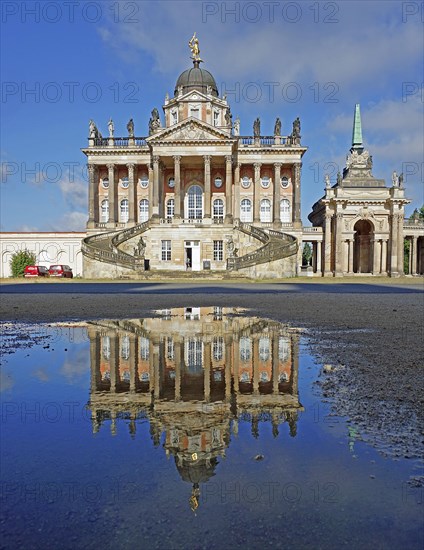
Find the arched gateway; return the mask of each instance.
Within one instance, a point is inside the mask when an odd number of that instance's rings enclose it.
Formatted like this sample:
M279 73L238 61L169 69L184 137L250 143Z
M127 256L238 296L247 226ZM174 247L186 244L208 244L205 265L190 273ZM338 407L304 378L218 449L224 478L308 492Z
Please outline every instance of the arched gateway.
M371 273L373 270L373 242L374 228L372 224L369 220L362 220L357 221L354 227L355 236L354 237L354 245L353 268L354 273Z

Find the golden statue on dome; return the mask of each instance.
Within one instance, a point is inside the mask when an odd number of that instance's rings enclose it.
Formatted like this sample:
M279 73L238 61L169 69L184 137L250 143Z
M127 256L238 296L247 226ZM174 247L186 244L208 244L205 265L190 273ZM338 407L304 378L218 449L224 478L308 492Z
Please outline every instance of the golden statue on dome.
M192 53L191 57L193 61L199 63L204 61L200 58L200 54L199 43L198 39L196 36L196 32L195 32L189 42L189 47Z

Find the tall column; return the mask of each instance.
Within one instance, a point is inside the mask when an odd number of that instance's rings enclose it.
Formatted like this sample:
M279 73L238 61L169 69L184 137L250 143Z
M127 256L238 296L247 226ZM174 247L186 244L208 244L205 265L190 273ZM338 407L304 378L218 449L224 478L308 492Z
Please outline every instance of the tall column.
M302 227L301 214L301 164L295 164L294 167L293 197L293 222L295 227Z
M114 163L107 165L108 169L108 173L109 185L108 191L109 213L109 224L115 224L117 220L116 219L116 212L115 197L116 191L115 186L115 182Z
M253 377L252 375L253 383L253 393L257 395L259 392L259 342L258 338L253 338L253 350L252 357Z
M354 245L354 241L353 239L349 239L348 241L349 255L348 268L348 272L349 274L353 274L353 263Z
M137 199L136 201L137 189L136 184L134 180L134 170L136 164L132 163L127 164L128 169L129 187L129 198L128 196L129 204L129 223L133 223L137 220L136 205Z
M212 156L206 155L202 158L204 159L204 181L205 197L204 201L205 203L204 208L205 206L205 211L204 218L211 218L211 173L210 169L211 157Z
M98 332L95 332L94 335L89 334L90 342L90 360L91 382L91 392L99 391L100 375L100 336Z
M411 240L410 254L411 258L411 268L410 272L412 276L417 274L417 243L418 239L417 236L413 236Z
M394 276L398 275L398 219L396 214L393 214L389 217L391 218L390 237L390 275Z
M298 393L298 381L299 359L299 337L294 333L291 338L291 371L292 395L297 397Z
M95 228L95 223L98 219L98 214L96 217L96 211L98 212L99 205L97 200L97 206L95 201L96 197L96 175L97 173L96 166L92 164L88 164L89 182L89 202L88 209L89 211L88 228ZM97 185L98 187L98 180Z
M332 242L331 227L332 215L329 213L325 213L325 222L324 245L324 276L332 276L331 267L331 256Z
M316 253L316 272L320 274L322 274L322 245L321 241L317 241L316 246L317 244Z
M404 276L404 245L403 222L403 217L404 219L403 213L399 212L398 215L398 271L399 275Z
M230 155L225 156L226 162L226 214L225 219L226 223L232 223L233 219L232 204L232 156Z
M181 218L181 204L180 200L181 190L181 181L180 166L181 156L175 154L174 159L174 177L175 181L174 194L174 218Z
M159 218L163 218L165 217L164 210L164 204L165 198L164 194L165 174L165 166L163 162L159 162L159 186L158 190L159 212Z
M181 366L183 354L183 345L181 341L175 339L175 371L176 369L175 376L175 400L178 401L181 399Z
M137 360L137 344L136 337L133 333L129 337L130 340L129 345L129 354L130 376L130 391L135 393L136 387L136 382Z
M159 217L159 167L160 157L157 155L153 155L153 183L152 196L153 200L152 211L152 217L157 218Z
M206 402L210 402L210 393L211 371L211 342L207 340L204 344L204 398Z
M109 360L110 378L110 391L115 393L117 388L119 375L118 376L119 362L119 338L117 333L109 333L110 341L110 356Z
M343 228L343 214L340 212L336 214L336 228L335 251L335 276L339 276L343 275L343 251L344 253L343 246L342 236Z
M231 353L232 349L230 336L226 336L225 339L225 397L228 402L231 398L231 368L232 364L231 357Z
M380 274L381 270L381 243L379 239L374 239L374 242L373 247L374 245L373 254L373 264L372 273L375 275Z
M154 376L153 380L154 380L153 386L154 398L156 399L160 397L160 345L158 341L153 341L153 362Z
M387 275L387 255L388 243L387 239L383 239L382 241L381 260L381 269L380 271L382 275Z
M240 175L241 163L238 162L235 167L234 190L234 203L233 214L235 218L239 220L240 218Z
M239 390L239 362L240 358L239 343L239 338L238 333L233 337L233 369L234 391L237 397Z
M254 163L254 200L253 198L254 206L254 223L260 223L260 173L261 163Z
M280 200L281 178L281 169L282 163L274 163L274 182L273 205L273 224L276 229L281 228L280 209Z
M147 165L148 171L148 177L149 181L148 188L149 211L149 219L152 217L153 213L153 201L154 203L153 194L153 170L152 166L149 164Z
M272 386L274 394L278 394L279 376L279 336L276 332L272 336Z

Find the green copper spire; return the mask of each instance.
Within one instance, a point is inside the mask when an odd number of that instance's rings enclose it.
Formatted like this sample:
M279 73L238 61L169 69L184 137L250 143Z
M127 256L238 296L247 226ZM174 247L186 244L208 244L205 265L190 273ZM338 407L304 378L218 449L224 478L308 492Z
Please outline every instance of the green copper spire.
M352 137L352 148L357 149L363 149L362 135L362 131L360 111L360 104L356 104L355 106L354 119Z

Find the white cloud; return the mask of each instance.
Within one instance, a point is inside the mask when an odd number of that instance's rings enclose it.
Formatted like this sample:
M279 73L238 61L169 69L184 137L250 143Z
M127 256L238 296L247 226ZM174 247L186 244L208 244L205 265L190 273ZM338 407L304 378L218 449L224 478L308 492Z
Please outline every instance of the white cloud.
M86 209L88 202L88 183L81 178L76 177L72 182L68 177L64 177L57 184L59 188L63 194L65 201L69 206L76 208L82 208Z

